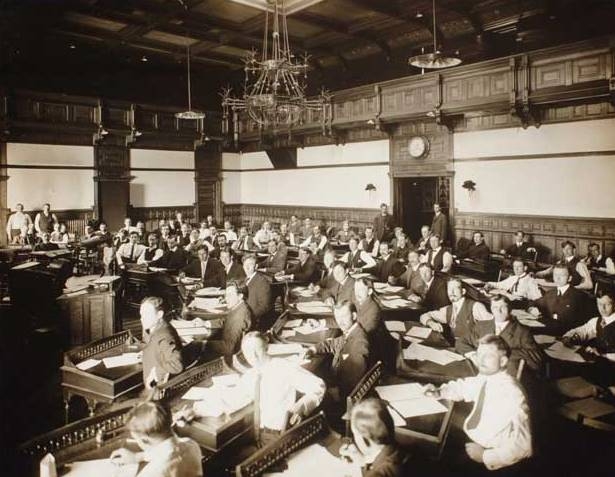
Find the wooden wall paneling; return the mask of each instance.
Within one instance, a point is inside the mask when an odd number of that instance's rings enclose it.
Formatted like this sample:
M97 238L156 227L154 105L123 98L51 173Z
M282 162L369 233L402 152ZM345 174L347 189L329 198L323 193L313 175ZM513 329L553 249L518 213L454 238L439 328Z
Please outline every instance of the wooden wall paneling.
M222 160L222 149L220 143L214 142L209 142L195 149L195 162L196 174L195 178L196 196L196 206L198 219L202 220L208 215L213 215L216 222L222 222L223 218L222 199L222 182L221 178Z
M158 223L160 219L170 220L174 220L176 213L181 212L184 219L195 226L198 224L198 220L194 205L184 205L180 206L158 207L131 207L129 211L129 216L132 218L133 222L140 221L144 222L148 232L158 228Z
M117 230L122 226L124 218L128 216L128 210L130 202L129 184L132 179L130 172L130 151L126 146L110 145L96 145L94 149L96 174L94 178L95 190L95 209L98 217L106 222L110 230Z

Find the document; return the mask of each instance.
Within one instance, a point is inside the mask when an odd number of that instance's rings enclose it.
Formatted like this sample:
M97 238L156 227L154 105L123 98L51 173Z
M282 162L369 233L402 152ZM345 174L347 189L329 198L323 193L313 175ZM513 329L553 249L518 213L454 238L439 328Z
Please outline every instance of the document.
M304 353L304 349L301 344L295 343L289 344L285 344L273 343L268 345L267 351L269 355L274 356L292 354L300 354Z
M595 419L615 412L615 407L607 403L592 397L571 402L564 405L564 407L578 415L582 415L591 419Z
M181 328L176 330L179 336L183 338L186 337L201 336L199 335L207 336L211 336L211 330L209 327L201 326L202 327L197 327Z
M209 310L222 309L226 308L226 305L221 303L218 298L210 298L196 297L189 306L191 308L195 308L203 310Z
M411 301L400 298L396 298L392 299L382 299L381 302L383 307L391 309L394 309L406 307L413 305Z
M327 314L332 312L331 307L320 301L312 301L310 302L302 302L296 303L297 310L307 314Z
M107 368L111 368L123 366L127 366L137 364L141 362L141 357L140 353L124 353L124 354L117 356L107 358L103 358L103 362Z
M284 323L284 328L294 328L302 325L303 321L302 319L293 319L291 320L287 320L285 324Z
M425 396L401 401L395 401L390 404L403 418L407 418L433 414L447 412L448 409L435 398Z
M135 477L139 469L139 463L120 466L114 463L109 459L97 459L99 460L79 461L68 465L69 472L61 475L64 477Z
M111 275L107 276L103 276L96 279L92 281L92 283L97 284L109 284L121 278L120 276L116 275Z
M316 443L302 449L292 454L287 460L288 468L280 473L266 473L262 476L306 477L362 477L361 469L358 465L347 462L341 458L333 455L324 447Z
M406 331L406 326L404 322L400 321L391 320L391 321L387 320L383 322L388 331L399 332L405 333Z
M565 346L561 341L557 341L544 351L553 358L561 360L566 361L581 363L587 362L580 354L576 353L580 347L576 346L570 348Z
M98 365L101 361L102 360L94 359L88 359L86 360L81 362L76 365L77 368L83 371L85 371L94 367Z
M413 327L409 329L406 333L407 336L415 337L419 338L424 339L428 338L431 333L432 329L428 327L413 326Z
M280 334L281 339L282 338L286 338L293 337L296 335L296 331L293 329L283 329Z
M404 287L402 286L393 286L383 282L375 282L374 284L374 288L377 292L382 293L396 293L404 289Z
M534 335L534 338L537 344L548 344L553 343L557 340L554 336L546 335Z
M396 401L406 400L417 397L424 397L424 386L417 383L404 383L400 384L381 386L376 386L375 390L382 400L391 402Z
M444 349L436 349L417 343L412 343L409 347L403 350L403 357L407 360L411 360L430 361L440 365L445 366L455 361L462 361L466 359L463 356Z
M406 421L395 409L390 406L387 406L387 409L393 420L394 426L397 427L403 427L406 425Z
M194 293L198 297L215 297L224 296L225 291L220 288L216 287L207 287L199 289Z
M234 373L232 374L217 375L212 377L213 385L216 386L224 386L229 387L236 386L239 382L240 377L239 374Z
M203 400L209 397L211 397L212 393L212 389L207 387L203 387L193 386L182 396L182 399L187 400Z
M300 326L295 328L294 331L297 333L303 334L305 335L328 330L326 319L314 320L309 319Z
M539 321L537 317L528 312L524 310L512 310L511 315L517 318L518 321L522 324L529 327L546 327L543 323Z

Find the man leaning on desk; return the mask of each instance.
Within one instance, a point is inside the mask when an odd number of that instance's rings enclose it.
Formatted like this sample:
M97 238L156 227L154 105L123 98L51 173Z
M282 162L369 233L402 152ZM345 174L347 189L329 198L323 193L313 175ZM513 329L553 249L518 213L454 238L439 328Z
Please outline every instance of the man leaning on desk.
M225 288L226 280L225 270L220 262L216 259L209 256L209 249L205 246L201 246L197 252L197 259L193 260L181 270L187 277L200 279L204 287L212 287Z

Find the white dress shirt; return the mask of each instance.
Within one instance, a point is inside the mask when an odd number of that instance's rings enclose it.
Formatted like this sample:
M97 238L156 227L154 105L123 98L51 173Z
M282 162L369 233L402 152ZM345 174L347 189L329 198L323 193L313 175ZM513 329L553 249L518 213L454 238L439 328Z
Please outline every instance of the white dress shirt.
M365 264L362 269L372 268L376 266L376 262L370 253L363 250L358 250L354 253L358 253L360 258ZM341 261L347 264L351 254L350 250L342 256Z
M483 375L452 381L443 385L440 390L442 398L458 401L474 402L474 407L464 423L464 431L474 442L485 448L483 459L485 465L490 471L509 466L532 455L532 443L528 405L523 391L516 380L504 370L495 374L487 376ZM484 384L485 385L483 404L476 427L470 428L469 423L477 409L477 404Z
M139 473L137 477L203 477L202 461L202 453L198 444L190 438L181 438L174 435L153 447L146 450L143 454L146 461L148 462Z
M146 264L152 261L158 260L162 257L164 253L162 249L156 246L156 250L153 257L149 262L145 258L145 252L150 249L149 248L145 248L139 257L137 261L138 264Z
M499 290L503 290L513 295L530 300L536 300L541 298L542 294L535 279L528 274L525 273L520 276L512 275L498 282L488 282L489 285Z
M453 262L453 257L448 251L444 250L442 257L443 265L442 271L447 273L451 269ZM421 262L428 263L434 268L435 258L439 252L442 247L438 247L438 248L431 251L431 262L428 262L429 251L420 257Z
M226 236L228 242L233 242L237 240L238 238L238 237L235 231L231 230L228 230L222 233Z
M597 334L597 325L599 320L603 319L601 316L592 318L584 324L576 328L574 328L565 333L563 336L568 337L572 337L576 334L582 342L586 342L596 338ZM610 315L604 318L606 325L608 325L615 321L615 312Z
M456 302L436 310L430 311L421 315L420 317L420 321L424 326L431 319L443 324L447 324L447 315L446 310L448 306L452 306L453 310L452 317L456 317L461 309L466 298L464 297ZM493 315L487 311L486 307L481 302L475 302L472 309L472 314L475 320L483 320L487 321L493 319ZM434 278L429 283L430 285Z
M261 376L260 389L260 427L274 430L284 430L291 411L296 403L300 403L302 416L308 415L321 403L325 392L325 385L323 380L300 366L279 358L272 358L259 368L251 368L242 376L236 390L246 396L254 396L257 376L257 372ZM296 393L303 393L302 397L296 402Z
M143 254L146 249L146 246L142 244L133 244L128 242L120 245L116 253L116 257L119 265L123 265L123 259L128 259L132 260L136 262L139 257Z
M320 250L323 250L327 243L327 239L325 235L321 235L319 242L318 240L318 244L317 248ZM313 236L310 236L304 240L299 247L308 248L312 242L312 240Z
M208 227L207 229L199 229L199 240L203 240L209 237L211 237L211 232Z
M273 235L271 231L263 229L259 229L255 234L253 238L254 243L258 246L262 247L268 243L273 237Z

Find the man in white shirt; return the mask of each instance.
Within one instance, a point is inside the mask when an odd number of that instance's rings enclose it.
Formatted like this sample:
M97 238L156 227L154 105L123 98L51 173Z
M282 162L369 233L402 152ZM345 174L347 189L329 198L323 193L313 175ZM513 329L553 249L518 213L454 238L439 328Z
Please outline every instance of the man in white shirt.
M582 345L593 345L587 349L596 354L604 354L606 355L615 353L615 300L612 295L606 294L597 298L597 306L600 316L592 318L584 324L570 330L563 335L563 341L567 346Z
M14 237L19 236L23 227L27 230L27 228L33 222L28 214L23 213L24 208L23 204L19 203L15 206L16 212L11 215L8 219L6 227L6 231L8 239L8 243L11 243Z
M527 267L522 259L515 259L512 264L513 270L513 274L507 278L498 282L487 282L484 287L485 291L492 290L492 293L506 296L511 300L519 300L523 299L532 300L536 300L540 298L542 294L535 279L527 273Z
M129 236L129 242L120 245L116 253L116 258L117 262L120 267L125 267L125 263L136 263L139 257L145 252L146 248L145 246L139 243L139 236L136 231L132 231Z
M428 385L425 392L428 396L459 401L474 402L474 407L464 422L463 429L472 442L466 443L465 449L468 456L472 461L483 464L490 471L510 466L532 455L532 442L528 404L523 391L516 379L506 372L510 351L509 347L501 337L493 335L487 335L481 338L477 352L478 376L448 382L437 389L432 385Z
M364 239L360 241L359 245L359 249L371 254L374 259L378 256L380 245L380 241L375 237L373 227L369 226L364 229Z
M258 407L255 406L255 427L258 425L261 443L265 444L276 437L289 426L293 426L309 415L321 403L326 389L323 380L303 368L299 364L291 363L283 359L272 357L267 352L268 343L266 336L259 332L253 331L246 334L242 340L241 347L243 355L252 368L244 374L236 388L236 392L252 397L256 395ZM296 399L297 393L303 394L300 398Z
M308 237L301 243L300 247L303 247L312 249L314 254L315 253L323 250L327 244L327 237L321 233L320 226L314 226L312 230L312 234ZM315 252L312 247L317 247Z
M146 463L139 473L139 477L203 477L202 460L202 453L198 444L190 438L180 438L175 435L172 429L172 414L162 402L145 401L139 404L129 412L127 426L132 437L144 452L134 452L124 448L117 449L112 452L110 458L111 462L119 466L140 463Z
M238 238L236 233L233 229L233 227L230 221L226 220L224 223L224 235L225 235L228 242L231 243L237 240L237 238Z
M431 233L429 225L423 225L421 228L421 236L417 245L417 250L422 253L426 253L430 248L430 243Z
M364 250L359 250L359 239L356 237L351 237L349 241L349 251L344 254L341 259L342 262L346 263L351 270L360 272L364 270L371 269L376 266L376 262L371 254Z
M200 240L204 240L210 237L211 236L211 232L208 225L207 226L207 222L203 221L202 223L201 221L200 227L198 230L199 234L199 238Z
M158 236L154 233L150 233L148 236L148 246L142 253L139 257L137 261L138 264L148 264L153 261L157 260L161 258L163 254L163 250L158 247Z
M272 238L271 226L269 222L265 221L262 225L261 229L256 232L253 238L254 243L259 249L264 249Z
M430 264L435 271L440 271L444 273L448 273L451 271L453 263L453 256L441 246L442 241L438 235L431 235L429 239L430 250L423 256L423 261Z

